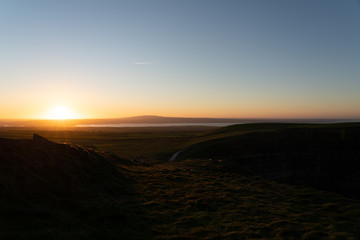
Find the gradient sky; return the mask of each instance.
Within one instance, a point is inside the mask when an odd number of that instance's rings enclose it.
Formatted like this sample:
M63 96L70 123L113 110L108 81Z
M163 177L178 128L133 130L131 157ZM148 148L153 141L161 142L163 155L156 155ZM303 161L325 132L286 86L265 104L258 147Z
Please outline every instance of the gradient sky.
M225 1L169 0L159 1L61 0L0 0L0 118L40 118L55 105L66 105L81 117L94 118L122 117L148 114L168 116L205 117L344 118L360 118L360 2L355 0L271 0Z

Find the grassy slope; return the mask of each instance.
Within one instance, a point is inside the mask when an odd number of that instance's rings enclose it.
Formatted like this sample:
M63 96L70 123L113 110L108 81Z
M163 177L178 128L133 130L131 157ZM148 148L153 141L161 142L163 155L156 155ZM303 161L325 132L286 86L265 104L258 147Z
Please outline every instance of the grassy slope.
M359 150L360 140L360 124L352 123L350 124L335 124L323 125L315 124L299 125L261 124L261 128L249 132L248 129L258 125L233 126L216 130L207 134L208 139L191 145L179 154L178 159L198 158L203 159L220 159L224 160L226 167L229 171L248 172L270 179L276 179L283 182L295 184L300 184L338 192L348 196L360 198L359 192L360 188L359 176L360 158Z
M347 199L335 194L281 184L254 177L223 173L218 165L204 161L188 160L180 163L167 163L151 167L135 166L123 167L121 171L128 180L130 188L119 195L112 196L96 193L85 198L77 198L60 195L39 196L35 197L19 196L15 197L1 196L1 219L0 236L4 239L197 239L299 239L307 240L314 239L357 239L360 235L360 201Z
M136 198L136 192L131 182L123 174L126 170L122 163L127 162L111 154L100 153L78 146L59 144L29 140L18 140L0 139L0 239L117 239L120 235L127 239L148 239L152 237L146 221L143 208Z
M313 190L309 188L296 187L269 181L256 177L225 173L221 172L221 166L207 161L187 160L179 163L168 163L151 168L137 167L137 181L135 185L137 192L141 194L140 200L145 208L150 219L150 224L156 239L312 239L358 239L360 235L360 201L347 199L335 194Z
M78 144L89 147L93 147L101 151L111 151L120 156L129 159L139 158L141 156L148 162L152 162L156 160L168 160L174 152L187 146L189 141L196 135L213 128L211 127L165 127L161 128L156 128L62 128L56 129L38 128L34 129L30 128L0 128L0 137L19 139L30 138L34 132L53 141L68 142Z
M36 196L32 198L21 196L12 196L3 195L0 200L1 222L0 232L3 239L128 239L342 239L360 239L360 201L346 198L336 194L300 187L291 186L270 181L255 177L223 172L223 162L199 160L186 160L181 162L164 163L150 167L119 165L119 170L127 180L123 193L115 196L95 193L88 198L76 199L66 196ZM188 131L135 133L103 132L65 132L45 131L51 139L61 139L65 136L73 141L85 142L103 149L130 146L131 149L137 149L147 142L162 143L167 147L161 148L149 149L152 157L159 153L175 151L202 141L247 133L260 129L253 125L249 126L243 125L208 132ZM24 136L24 130L17 132L6 132L10 135L16 133L17 137ZM274 125L266 125L263 130L270 131L274 130Z
M261 148L270 148L268 151L289 143L283 141L293 141L290 143L294 145L298 144L299 149L303 147L302 144L314 145L325 144L339 144L340 141L351 145L351 139L358 141L358 135L360 131L360 123L323 124L267 124L255 124L235 125L214 130L202 133L191 139L185 149L179 156L180 159L185 159L190 157L201 158L208 158L218 154L220 156L230 156L236 154L244 155L249 154L258 154ZM285 150L292 150L290 149L282 149Z

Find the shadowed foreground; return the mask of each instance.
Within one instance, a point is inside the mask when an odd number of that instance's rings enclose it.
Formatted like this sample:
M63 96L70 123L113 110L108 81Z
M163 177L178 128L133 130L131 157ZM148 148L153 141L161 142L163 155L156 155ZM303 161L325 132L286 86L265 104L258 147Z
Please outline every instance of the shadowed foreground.
M246 173L260 176L267 179L298 185L304 185L335 192L360 199L360 126L356 124L308 125L297 125L265 124L261 125L251 124L247 125L235 125L219 129L211 133L215 138L191 145L179 154L180 159L198 158L203 159L222 159L224 168L231 172ZM259 128L263 126L264 130L245 131L252 126ZM229 134L231 136L217 136L219 131Z
M33 140L22 140L0 139L0 192L1 196L0 215L0 239L118 239L120 235L126 239L147 239L151 237L144 219L144 213L136 199L134 190L129 181L125 178L119 165L125 161L110 153L102 153L76 145L62 144L51 142L35 134Z
M266 180L253 176L242 176L235 173L224 172L221 162L202 160L187 160L182 162L175 162L159 165L155 168L144 168L136 174L141 178L141 185L137 185L137 191L143 194L142 204L146 207L151 222L154 234L159 239L285 239L360 239L360 201L346 198L336 194L303 187L297 187Z
M54 143L35 135L34 140L18 140L0 139L0 192L1 196L0 219L0 238L6 239L240 239L360 239L360 201L344 197L337 194L304 187L292 186L229 170L226 161L202 159L190 159L179 162L171 162L150 166L138 166L113 154L100 152L76 145Z

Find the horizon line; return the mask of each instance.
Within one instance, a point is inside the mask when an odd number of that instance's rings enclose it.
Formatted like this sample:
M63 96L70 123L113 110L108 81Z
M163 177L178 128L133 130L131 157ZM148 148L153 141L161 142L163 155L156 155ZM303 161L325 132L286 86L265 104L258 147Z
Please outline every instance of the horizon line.
M86 118L75 118L59 119L37 118L0 118L0 121L42 121L42 120L47 121L61 121L82 120L105 120L135 118L145 117L162 118L171 118L194 119L213 119L236 120L360 120L360 117L185 117L183 116L179 117L169 116L149 115L135 115L137 116L121 117L96 118L92 117Z

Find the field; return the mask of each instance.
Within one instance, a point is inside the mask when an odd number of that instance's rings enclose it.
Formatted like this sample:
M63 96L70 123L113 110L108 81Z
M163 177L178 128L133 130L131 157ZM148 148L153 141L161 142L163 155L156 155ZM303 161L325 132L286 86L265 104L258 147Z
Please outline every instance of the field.
M297 187L266 180L252 176L241 176L221 171L221 163L215 165L207 161L200 161L188 160L181 163L159 165L155 168L142 168L138 173L137 179L141 177L135 185L138 192L142 195L140 200L146 210L153 233L158 239L310 239L357 239L360 235L360 201L347 199L335 194L303 187Z
M54 130L53 128L40 127L38 128L0 128L0 137L19 139L25 138L30 139L34 133L38 134L50 140L55 141L77 144L92 148L96 148L100 151L111 151L120 156L129 159L136 159L142 156L147 163L151 163L155 161L164 160L168 160L173 153L186 146L195 137L199 134L215 128L212 127L165 127L143 128L59 128Z
M76 198L65 195L31 196L19 195L15 196L3 195L1 202L1 239L194 239L356 239L360 238L360 200L329 191L319 190L304 186L287 184L238 171L232 171L233 162L218 158L209 159L207 148L223 151L224 147L213 148L234 139L239 141L249 134L269 132L290 128L340 128L357 127L358 124L329 126L324 125L282 124L251 124L224 128L172 128L76 129L72 128L55 130L41 128L37 129L7 128L0 129L0 137L19 139L30 138L36 133L53 141L65 142L82 145L101 151L110 151L123 158L130 159L134 164L119 163L118 170L125 178L118 193L100 192L93 192L86 198ZM167 162L172 154L185 148L184 155L179 155L181 161ZM134 160L142 157L146 160L144 165Z

